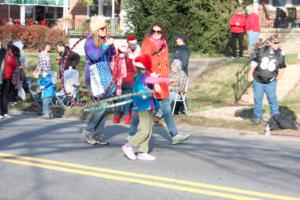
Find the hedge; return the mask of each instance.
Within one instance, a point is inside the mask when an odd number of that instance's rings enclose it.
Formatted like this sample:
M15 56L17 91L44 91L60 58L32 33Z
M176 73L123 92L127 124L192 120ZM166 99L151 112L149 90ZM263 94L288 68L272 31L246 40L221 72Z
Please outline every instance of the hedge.
M49 42L51 45L55 45L58 41L62 41L67 42L67 36L65 36L61 30L53 29L51 29L45 26L39 25L30 25L26 26L18 25L3 25L5 26L0 26L0 41L4 44L6 44L10 41L20 40L25 44L26 48L35 49L40 49L40 48L45 42Z

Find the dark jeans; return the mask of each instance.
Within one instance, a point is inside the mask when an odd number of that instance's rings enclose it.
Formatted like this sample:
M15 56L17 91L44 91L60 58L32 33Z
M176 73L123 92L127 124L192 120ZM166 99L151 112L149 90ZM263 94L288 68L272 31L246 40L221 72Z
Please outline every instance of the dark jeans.
M237 56L237 41L239 45L239 57L242 57L243 55L243 37L244 33L231 33L231 37L230 41L232 50L232 56L235 57Z
M126 104L122 106L115 107L114 112L115 115L119 115L120 116L122 111L122 107L123 109L124 116L129 115L131 114L133 103L128 103L130 104ZM123 87L125 88L122 87L122 95L129 94L133 92L132 86L131 88L127 88ZM116 103L126 101L132 99L132 97L126 97L128 98L123 98L119 100L116 101Z
M103 131L107 116L107 109L103 109L101 110L97 110L93 112L89 120L88 121L87 125L86 130L91 132L93 134L92 136L94 137L98 135L102 136L103 135Z
M12 88L12 84L10 80L3 80L3 84L1 85L0 94L0 115L3 115L8 113L8 102L9 98Z

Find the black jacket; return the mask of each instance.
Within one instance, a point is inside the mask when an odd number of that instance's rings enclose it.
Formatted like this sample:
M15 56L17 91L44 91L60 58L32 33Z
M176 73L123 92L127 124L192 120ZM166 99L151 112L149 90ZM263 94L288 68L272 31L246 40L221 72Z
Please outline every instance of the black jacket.
M4 48L0 48L0 65L1 65L5 57L6 53L6 49Z
M188 74L188 68L190 53L190 51L187 45L185 44L183 45L177 45L174 50L172 61L175 59L179 59L182 63L182 69L186 74L187 76Z
M67 61L65 65L64 64L66 57L67 53L68 53L70 48L67 46L65 46L65 50L64 52L59 54L61 58L60 69L68 70L71 65L74 69L79 64L80 60L80 55L75 52L71 51Z

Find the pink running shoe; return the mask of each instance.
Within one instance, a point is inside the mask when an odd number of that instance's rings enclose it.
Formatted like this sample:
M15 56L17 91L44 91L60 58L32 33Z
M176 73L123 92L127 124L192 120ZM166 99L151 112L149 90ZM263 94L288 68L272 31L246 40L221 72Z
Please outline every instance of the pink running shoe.
M122 148L123 151L126 157L131 160L136 160L136 156L132 147L129 143L127 143L123 145Z
M147 153L139 153L138 152L137 159L142 160L147 160L152 161L156 159L157 158Z

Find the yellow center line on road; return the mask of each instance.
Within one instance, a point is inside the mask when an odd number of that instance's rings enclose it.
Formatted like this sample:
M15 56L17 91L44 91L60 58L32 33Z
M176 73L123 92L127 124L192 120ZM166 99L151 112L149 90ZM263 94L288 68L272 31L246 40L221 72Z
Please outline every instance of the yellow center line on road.
M240 200L261 199L261 197L270 199L285 200L300 200L300 198L279 195L259 192L228 187L207 184L176 179L149 175L129 172L116 170L105 168L95 167L83 165L50 160L32 157L22 156L12 154L2 153L0 151L0 161L10 163L21 165L41 168L85 175L126 182L131 182L159 187L201 194L231 199L242 199ZM238 194L250 195L255 197L240 196L236 194ZM218 190L216 191L212 191L197 189L199 188L205 189ZM96 172L85 171L79 170L77 169L91 170ZM115 176L109 174L115 174L124 176L128 177ZM222 192L238 193L234 194L223 193ZM162 181L168 183L154 182L156 181ZM34 162L26 162L20 160L32 161ZM180 184L185 186L179 186L173 184ZM186 187L186 186L199 187L197 188ZM59 165L65 167L52 166L54 165ZM99 172L103 172L107 174L96 173ZM72 168L77 168L75 169L69 169ZM53 165L46 165L51 164ZM63 168L68 167L70 168ZM134 177L136 178L129 178ZM147 179L149 180L142 180Z

